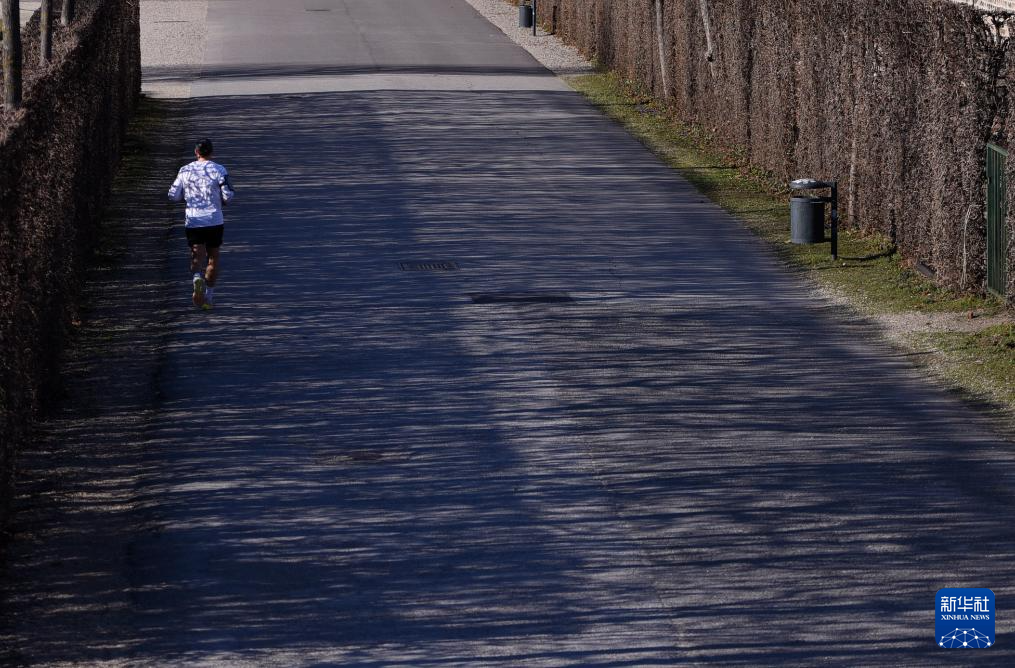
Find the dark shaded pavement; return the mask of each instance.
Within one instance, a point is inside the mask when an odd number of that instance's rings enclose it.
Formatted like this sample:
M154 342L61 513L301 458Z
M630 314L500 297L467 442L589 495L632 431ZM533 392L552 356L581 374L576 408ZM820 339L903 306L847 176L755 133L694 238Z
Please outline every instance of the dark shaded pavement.
M282 1L211 5L205 78L195 83L187 131L214 137L239 193L229 210L218 307L209 314L191 309L181 230L170 248L179 271L158 385L161 399L144 432L136 515L140 530L129 549L130 616L86 637L75 624L50 629L46 659L121 665L878 665L1011 664L1007 607L1014 568L1012 445L859 324L813 296L805 282L781 269L765 247L456 0L406 3L320 0L320 7ZM934 645L934 593L947 585L992 587L1001 608L997 647L964 656ZM400 262L455 262L457 271L404 271Z

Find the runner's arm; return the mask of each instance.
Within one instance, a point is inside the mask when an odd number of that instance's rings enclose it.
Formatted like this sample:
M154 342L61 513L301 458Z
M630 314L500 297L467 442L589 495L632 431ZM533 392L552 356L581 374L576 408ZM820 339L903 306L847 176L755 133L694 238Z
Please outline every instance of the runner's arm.
M168 193L168 197L170 201L175 202L183 201L184 197L184 182L181 174L178 174Z
M228 173L224 172L220 181L221 198L223 205L227 204L233 199L235 192L230 182Z

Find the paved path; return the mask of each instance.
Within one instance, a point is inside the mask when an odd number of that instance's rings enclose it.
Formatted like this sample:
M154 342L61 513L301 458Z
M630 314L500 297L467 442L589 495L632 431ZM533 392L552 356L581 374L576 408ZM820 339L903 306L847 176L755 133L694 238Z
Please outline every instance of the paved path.
M991 586L1003 611L1015 595L1014 450L977 416L841 312L815 299L800 278L780 269L765 247L479 17L463 0L257 0L209 1L202 73L193 83L184 134L213 136L239 192L228 221L219 306L211 315L189 308L182 233L172 238L176 267L157 409L130 442L144 446L134 500L140 530L130 541L119 580L53 622L39 602L19 622L49 640L49 651L26 643L18 655L39 661L115 665L746 665L957 665L975 660L1012 664L1011 619L1001 615L998 646L974 656L948 654L933 645L933 593L945 586ZM130 595L129 608L84 632L68 618L98 609L117 586ZM64 586L71 589L102 569L83 554ZM454 262L456 271L405 271L409 262Z

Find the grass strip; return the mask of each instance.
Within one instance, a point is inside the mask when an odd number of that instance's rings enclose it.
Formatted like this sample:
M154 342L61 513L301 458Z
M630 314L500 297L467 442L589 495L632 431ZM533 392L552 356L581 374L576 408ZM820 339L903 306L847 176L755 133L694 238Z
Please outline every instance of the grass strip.
M979 398L984 399L995 405L1007 408L1010 416L1015 414L1015 385L1012 381L1015 376L1015 326L1012 322L988 327L973 333L950 332L918 335L913 339L918 343L937 350L939 354L929 365L952 384Z

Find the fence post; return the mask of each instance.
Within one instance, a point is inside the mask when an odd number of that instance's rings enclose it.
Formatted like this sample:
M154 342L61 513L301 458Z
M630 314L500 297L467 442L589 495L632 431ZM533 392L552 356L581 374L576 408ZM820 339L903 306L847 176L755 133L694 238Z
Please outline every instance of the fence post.
M19 0L0 0L0 7L2 16L3 36L3 67L4 93L4 105L9 109L15 109L20 107L22 99L22 54L20 34L20 21Z
M1009 153L997 145L988 143L986 151L987 193L987 241L986 245L987 285L988 290L1004 298L1007 294L1007 276L1008 244L1006 204L1007 200L1006 163Z
M669 96L668 67L668 60L666 54L664 35L663 4L663 0L654 0L656 31L658 53L660 62L660 77L662 88L664 103L668 102Z
M49 62L52 56L52 6L53 0L41 0L40 13L40 59L43 64Z
M70 25L74 17L74 0L62 0L61 21L61 25L65 27Z

